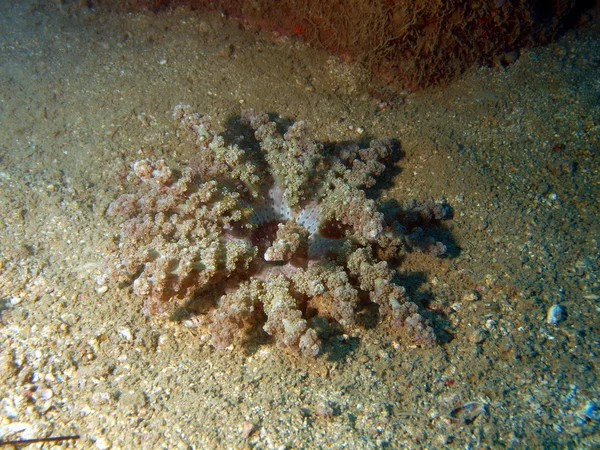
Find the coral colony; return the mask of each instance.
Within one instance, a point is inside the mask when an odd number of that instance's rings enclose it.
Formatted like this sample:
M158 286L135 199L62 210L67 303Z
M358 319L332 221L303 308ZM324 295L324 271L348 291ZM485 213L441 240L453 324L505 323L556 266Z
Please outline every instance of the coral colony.
M193 136L199 152L196 170L187 168L176 174L162 161L141 160L134 163L129 179L135 186L135 193L121 195L108 208L108 215L126 217L121 226L118 249L108 259L108 276L122 283L131 283L135 294L145 299L145 310L150 313L172 312L200 297L213 305L207 317L212 346L221 349L229 346L258 322L280 347L316 356L320 349L319 324L328 323L346 330L356 324L358 311L371 302L378 306L379 315L420 345L433 345L436 339L433 330L419 312L418 306L409 300L404 288L393 281L395 272L386 261L394 257L402 245L418 245L424 251L440 254L446 250L442 243L416 238L396 223L389 224L375 202L367 197L363 189L372 187L385 168L384 161L390 157L392 142L387 139L374 139L366 149L355 144L339 145L335 152L325 152L322 145L309 138L304 121L295 122L281 137L267 115L249 109L242 112L242 123L252 128L261 149L243 149L234 144L226 145L223 137L213 132L209 118L191 112L188 106L177 105L172 116ZM443 218L445 211L442 206L430 205L420 209L435 218Z

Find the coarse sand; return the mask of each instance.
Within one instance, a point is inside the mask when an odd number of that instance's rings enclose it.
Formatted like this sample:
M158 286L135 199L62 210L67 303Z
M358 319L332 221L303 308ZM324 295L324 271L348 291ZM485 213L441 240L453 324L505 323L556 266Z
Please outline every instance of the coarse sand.
M160 13L112 14L68 2L27 0L0 4L0 441L79 435L78 439L33 445L26 448L233 448L281 449L328 448L600 448L600 407L597 359L600 320L599 243L600 28L597 19L561 37L553 45L527 50L508 68L476 68L443 88L379 98L368 92L365 72L294 40L246 28L216 15L201 16L184 8ZM379 199L446 200L454 215L431 230L450 250L443 259L414 252L404 255L397 269L412 298L426 305L436 324L441 344L432 350L409 345L381 324L330 337L329 351L312 360L283 353L268 339L260 339L219 352L209 346L206 331L192 320L181 322L141 314L143 300L124 287L97 284L104 259L118 232L118 223L104 212L124 188L115 175L116 167L142 158L164 159L174 167L184 167L194 157L194 146L179 133L170 113L180 103L191 104L195 111L212 116L221 133L244 106L275 114L288 121L303 119L322 143L385 136L400 140L403 155Z

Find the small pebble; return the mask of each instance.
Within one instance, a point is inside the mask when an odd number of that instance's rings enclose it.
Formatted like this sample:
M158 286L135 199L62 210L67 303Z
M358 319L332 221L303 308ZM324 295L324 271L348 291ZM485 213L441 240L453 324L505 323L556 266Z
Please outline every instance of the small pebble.
M550 325L555 325L565 319L566 315L565 311L563 307L557 304L556 304L548 309L546 317L546 322Z
M0 438L4 438L6 436L11 435L25 431L26 432L31 428L30 424L22 422L14 422L0 426Z
M242 436L246 439L248 439L256 429L255 425L252 423L248 421L244 421L241 428Z
M133 340L133 336L131 331L130 328L126 327L121 327L123 328L118 329L117 332L119 335L121 337L127 341L127 342L131 342Z
M462 300L464 302L472 302L477 301L481 299L481 296L478 291L474 290L469 290L471 291L468 291L463 295Z
M582 411L582 415L587 419L595 421L600 421L600 411L597 407L592 401L588 401Z
M485 325L486 329L491 331L492 330L496 327L497 321L492 319L488 319Z
M486 411L486 404L479 402L469 402L452 410L449 414L451 418L459 420L466 424L470 424L480 415Z
M483 329L477 329L479 330L475 330L470 334L469 339L472 343L476 344L480 344L484 342L487 338L489 335L487 331Z
M49 389L44 389L38 392L38 398L42 400L47 400L53 397L53 391Z
M110 441L105 437L101 437L96 440L95 445L98 450L106 450L110 449L112 445Z
M105 286L102 286L96 290L98 294L103 294L107 292L108 290L108 286L104 285Z

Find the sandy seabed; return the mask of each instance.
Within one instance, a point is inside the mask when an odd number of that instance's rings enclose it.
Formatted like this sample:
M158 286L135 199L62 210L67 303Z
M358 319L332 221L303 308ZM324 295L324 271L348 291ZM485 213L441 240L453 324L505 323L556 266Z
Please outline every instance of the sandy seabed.
M53 444L33 444L31 448L272 448L600 448L600 401L597 363L600 301L599 234L600 39L597 21L566 34L550 46L528 50L507 69L479 68L443 88L387 99L375 98L366 91L363 72L293 40L249 30L216 15L201 16L183 9L164 13L113 14L52 2L32 0L0 5L0 440L77 435L79 439ZM180 134L170 114L182 102L213 118L223 131L244 106L305 122L322 143L384 135L400 140L403 155L380 199L446 200L454 214L433 231L451 250L442 258L409 252L397 268L411 295L435 315L441 344L430 350L403 343L383 324L331 338L336 350L312 360L290 356L266 340L221 351L212 349L203 328L141 314L143 301L126 288L96 284L119 223L105 215L107 206L124 190L114 177L117 165L145 158L166 160L175 167L184 167L193 156L194 146ZM554 304L561 308L557 323L548 323L547 313Z

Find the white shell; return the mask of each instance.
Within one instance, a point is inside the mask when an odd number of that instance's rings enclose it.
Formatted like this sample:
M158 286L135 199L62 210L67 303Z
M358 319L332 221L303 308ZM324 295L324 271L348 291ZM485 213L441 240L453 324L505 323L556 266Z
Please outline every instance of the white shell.
M564 308L557 304L556 304L548 309L546 317L546 322L551 325L555 325L561 321L565 319L566 314Z

